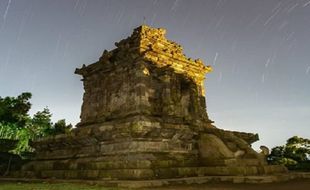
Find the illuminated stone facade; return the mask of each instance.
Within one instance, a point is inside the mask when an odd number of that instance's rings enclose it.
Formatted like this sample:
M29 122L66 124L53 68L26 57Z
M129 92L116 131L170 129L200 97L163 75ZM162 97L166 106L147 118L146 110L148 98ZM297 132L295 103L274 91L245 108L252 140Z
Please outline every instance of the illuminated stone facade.
M80 126L114 119L118 119L134 115L144 115L177 120L186 120L190 122L198 120L202 122L208 122L208 117L206 112L203 82L206 73L211 71L211 67L205 65L199 60L194 61L188 58L183 54L181 46L166 39L164 29L154 29L146 26L142 26L134 30L132 35L116 44L117 48L109 52L105 50L99 61L91 65L76 70L76 73L83 76L84 87L85 91L82 109Z

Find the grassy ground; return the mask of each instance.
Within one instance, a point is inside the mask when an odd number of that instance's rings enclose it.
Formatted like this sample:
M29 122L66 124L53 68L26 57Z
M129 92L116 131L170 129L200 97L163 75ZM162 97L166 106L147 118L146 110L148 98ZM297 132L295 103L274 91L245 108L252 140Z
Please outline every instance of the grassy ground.
M207 190L262 190L260 189L269 190L310 190L310 180L293 180L295 181L281 182L283 183L261 184L232 184L228 183L214 184L194 185L188 186L176 186L156 188L150 188L146 190ZM94 186L89 185L77 184L55 183L15 183L12 182L8 183L0 183L0 190L122 190L117 188L108 188L94 185Z
M15 183L9 182L11 183L0 183L0 190L117 190L119 189L102 187L94 185L94 186L80 184L76 184L56 183Z

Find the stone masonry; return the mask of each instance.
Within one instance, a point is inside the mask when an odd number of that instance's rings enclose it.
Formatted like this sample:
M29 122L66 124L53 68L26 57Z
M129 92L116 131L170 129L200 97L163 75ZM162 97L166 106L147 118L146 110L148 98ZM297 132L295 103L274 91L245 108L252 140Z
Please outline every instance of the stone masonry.
M85 90L80 121L71 133L42 139L34 142L33 146L37 152L35 159L23 166L22 171L11 173L15 177L52 178L65 179L124 180L141 180L192 177L213 175L222 176L247 175L262 175L274 173L286 172L286 168L281 166L268 166L264 156L254 151L250 145L259 139L257 135L249 133L226 131L215 127L207 115L204 85L205 74L213 70L209 66L205 66L201 60L193 60L185 56L180 45L165 38L165 30L152 28L144 25L135 29L131 36L115 44L116 48L110 51L105 50L98 62L76 69L75 73L81 75Z

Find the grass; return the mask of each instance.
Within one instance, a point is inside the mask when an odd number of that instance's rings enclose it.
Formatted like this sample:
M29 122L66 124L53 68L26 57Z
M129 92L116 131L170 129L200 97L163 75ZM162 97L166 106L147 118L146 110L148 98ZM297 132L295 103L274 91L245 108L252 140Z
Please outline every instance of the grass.
M110 188L94 185L73 184L61 183L23 183L18 182L14 183L0 183L0 189L3 190L120 190L116 188Z

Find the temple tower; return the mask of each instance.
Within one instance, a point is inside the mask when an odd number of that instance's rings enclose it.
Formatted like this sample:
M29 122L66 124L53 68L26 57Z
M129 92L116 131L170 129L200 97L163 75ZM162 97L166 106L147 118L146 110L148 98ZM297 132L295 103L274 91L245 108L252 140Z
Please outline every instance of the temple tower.
M201 60L193 60L188 58L183 54L181 46L166 39L164 29L156 29L145 26L140 26L134 30L133 34L128 38L116 43L117 48L109 52L105 51L98 62L76 70L76 73L83 76L84 90L85 90L81 116L81 121L78 126L89 126L89 124L122 119L137 116L144 116L150 118L155 117L163 122L184 123L211 123L207 115L203 82L205 78L205 74L211 71L211 67L203 64Z

